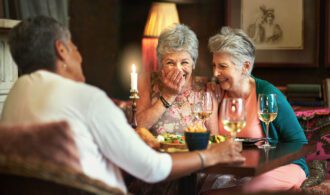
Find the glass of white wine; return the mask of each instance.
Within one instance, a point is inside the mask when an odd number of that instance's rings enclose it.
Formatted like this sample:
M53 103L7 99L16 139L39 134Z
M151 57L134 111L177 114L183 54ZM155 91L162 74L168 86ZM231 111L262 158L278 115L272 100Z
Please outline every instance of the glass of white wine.
M232 138L234 141L238 132L239 132L245 127L246 123L246 118L245 101L241 98L225 98L223 101L221 108L221 120L223 124L225 130L230 132Z
M271 145L269 143L269 125L277 116L278 111L277 98L276 94L259 94L258 99L258 115L259 119L265 123L266 127L266 139L264 144L257 147L265 149L274 148L276 147Z
M199 91L195 91L194 94L194 103L192 107L194 115L199 119L203 121L202 122L205 128L205 122L208 117L212 114L213 108L212 94L211 92Z

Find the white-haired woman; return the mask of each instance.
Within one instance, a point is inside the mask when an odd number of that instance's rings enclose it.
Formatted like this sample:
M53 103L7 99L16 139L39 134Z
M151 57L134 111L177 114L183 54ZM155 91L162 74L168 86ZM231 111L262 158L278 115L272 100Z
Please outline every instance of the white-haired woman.
M195 67L198 56L198 41L195 33L186 26L182 24L176 24L165 29L160 35L157 48L157 52L159 64L160 67L156 78L152 78L151 86L146 86L146 83L141 83L142 85L139 90L141 97L138 103L137 121L139 126L148 128L155 134L171 133L182 134L185 129L191 124L193 123L194 117L190 106L193 104L192 81L192 72ZM217 132L217 123L210 124L206 120L206 126L213 134ZM217 119L216 107L211 117L213 121Z
M219 81L222 92L223 98L228 97L240 97L244 99L246 103L247 116L246 127L236 135L239 137L258 138L264 137L265 133L265 126L258 118L257 110L258 112L257 100L258 94L267 94L272 93L277 95L278 105L279 109L277 117L270 125L270 132L271 142L281 142L308 143L305 135L290 105L283 94L274 86L270 83L264 80L259 79L251 75L255 58L255 46L249 37L241 29L232 29L228 27L223 27L220 32L209 39L209 48L213 56L213 71L214 75ZM247 192L254 192L264 190L268 191L298 189L309 173L306 163L304 159L300 159L289 164L273 170L254 178L242 187ZM219 121L219 134L228 134L224 129L223 125ZM220 102L219 110L222 106Z

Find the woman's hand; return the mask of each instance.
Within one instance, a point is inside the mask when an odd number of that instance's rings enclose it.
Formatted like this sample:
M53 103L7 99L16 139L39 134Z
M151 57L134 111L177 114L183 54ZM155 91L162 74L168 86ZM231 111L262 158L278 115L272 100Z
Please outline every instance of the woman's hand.
M161 77L161 81L163 85L162 95L169 96L175 96L181 93L182 90L185 83L185 79L183 75L184 74L181 70L177 69L172 69L168 71L162 70L161 72L162 76Z
M243 162L245 161L245 157L243 157L240 153L242 150L242 143L240 142L236 142L232 140L228 140L228 141L218 144L212 144L210 148L209 149L205 151L207 162L211 165L217 164L220 163L236 163Z

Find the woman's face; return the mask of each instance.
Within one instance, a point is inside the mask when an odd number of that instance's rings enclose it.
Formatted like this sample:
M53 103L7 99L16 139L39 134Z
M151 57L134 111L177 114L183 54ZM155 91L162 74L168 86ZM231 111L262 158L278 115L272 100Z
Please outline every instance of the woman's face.
M220 87L224 90L230 91L234 91L235 89L239 89L240 82L243 78L243 74L242 69L238 68L237 67L233 62L232 57L228 54L220 52L221 53L214 53L213 56L213 74L218 80L220 84Z
M183 51L181 52L169 53L164 55L162 61L161 60L162 66L162 70L167 73L167 72L172 71L178 70L182 72L185 82L185 84L186 86L189 82L191 78L193 67L193 60L191 56L188 52Z
M85 80L82 69L82 59L81 55L76 46L70 39L66 45L68 49L69 54L69 58L67 63L68 67L68 70L72 76L73 76L76 81L80 81L84 82Z

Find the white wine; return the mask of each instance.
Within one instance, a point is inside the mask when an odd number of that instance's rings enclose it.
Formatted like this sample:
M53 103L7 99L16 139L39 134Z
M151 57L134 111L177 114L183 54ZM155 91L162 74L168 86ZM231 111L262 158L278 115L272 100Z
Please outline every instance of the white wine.
M260 120L266 123L269 123L273 121L277 117L277 113L275 112L264 113L260 112L259 114L258 112L258 116Z
M242 120L243 121L234 121L224 120L222 121L223 123L224 129L232 133L237 133L241 131L246 125L246 121Z
M213 112L198 112L197 115L198 118L202 120L204 120L208 118L212 113Z

